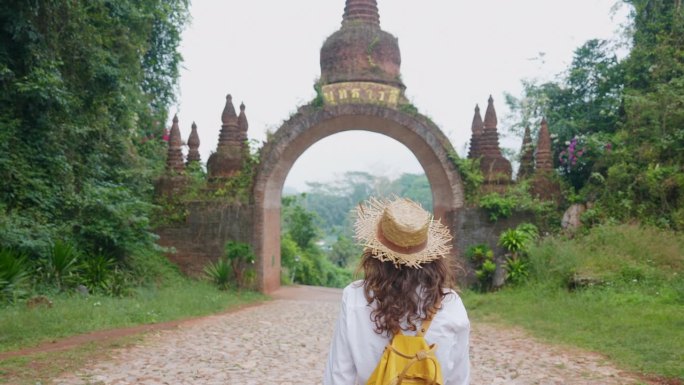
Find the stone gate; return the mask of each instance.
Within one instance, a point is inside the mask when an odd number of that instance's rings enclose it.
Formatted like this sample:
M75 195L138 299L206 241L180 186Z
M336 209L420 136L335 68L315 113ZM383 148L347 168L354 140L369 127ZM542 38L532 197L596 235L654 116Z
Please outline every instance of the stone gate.
M320 53L321 76L315 87L317 95L313 101L297 110L266 142L260 152L259 165L249 171L254 174L249 202L224 203L190 202L186 208L189 213L184 224L157 229L161 245L174 247L179 252L169 257L189 274L201 274L203 265L223 254L223 244L230 239L251 243L257 256L257 282L261 291L269 293L280 286L281 195L286 178L295 161L310 147L323 138L343 131L362 130L378 133L394 139L405 145L415 156L424 170L432 191L434 216L451 229L454 239L454 256L476 243L487 243L496 249L498 235L502 228L513 226L514 222L487 223L485 214L476 208L465 208L463 183L453 160L457 155L447 137L430 119L420 114L404 95L405 88L400 75L401 57L397 39L381 29L376 0L346 0L341 28L325 40ZM217 151L208 159L209 189L244 172L248 124L244 104L237 115L229 94L222 116L222 124ZM476 106L469 158L478 158L485 178L483 188L485 192L502 192L511 184L511 164L502 156L498 141L496 113L490 96L484 122ZM174 123L170 132L168 166L170 173L157 184L161 194L173 194L183 187L183 160L178 120L174 117ZM193 131L188 142L190 149L187 161L199 161L197 127L193 125ZM538 147L537 159L541 155L550 159L550 151L543 151L548 145ZM541 130L540 143L548 141L548 131Z
M288 173L299 156L317 141L339 132L349 130L364 130L379 133L395 139L406 146L415 156L424 169L432 189L435 216L449 223L456 209L463 206L464 199L461 179L449 156L454 151L449 141L439 128L410 105L404 96L404 87L400 75L400 55L397 38L380 29L376 0L347 0L341 28L327 39L321 50L321 76L316 88L319 94L316 101L299 109L269 140L264 146L253 192L255 207L253 242L257 253L260 257L259 276L264 291L269 292L280 285L280 221L282 188Z

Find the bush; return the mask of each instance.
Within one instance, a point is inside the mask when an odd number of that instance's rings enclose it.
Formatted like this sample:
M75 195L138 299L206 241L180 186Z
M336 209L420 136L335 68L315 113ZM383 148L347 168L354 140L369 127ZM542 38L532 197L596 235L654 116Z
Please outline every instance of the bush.
M480 207L487 211L490 220L494 222L501 218L507 218L511 216L514 208L516 207L516 202L512 198L495 193L491 193L484 196L480 199Z
M612 225L606 224L591 228L588 233L570 241L560 236L546 238L538 244L530 246L529 255L530 278L542 282L549 282L566 287L577 277L606 285L623 284L630 285L673 281L684 269L684 236L650 226L626 225Z
M477 288L481 291L490 291L493 286L493 280L496 269L496 265L493 260L494 255L493 252L489 246L485 244L477 244L479 245L470 246L466 252L466 258L472 263L475 270L475 274L478 281L477 284Z
M231 267L225 258L219 258L219 260L215 262L210 262L204 269L205 273L210 279L221 290L227 290L230 286L232 276L233 276Z
M46 258L39 262L38 275L45 283L55 286L60 292L66 287L72 285L77 280L77 276L79 265L79 252L71 244L57 239L52 246Z
M0 303L5 302L14 302L27 294L27 287L29 283L29 266L25 255L8 249L0 249Z
M115 266L115 260L112 258L102 254L98 254L84 260L80 271L83 284L89 288L93 292L109 293L110 285L114 274Z
M499 238L499 245L507 250L506 261L506 281L512 284L519 284L527 280L529 274L528 269L528 249L538 237L538 229L533 224L527 223L522 223L514 229L509 229L503 232Z
M255 256L250 245L242 242L232 241L228 241L225 245L224 249L226 261L229 263L238 288L245 288L253 285L256 277L254 270Z

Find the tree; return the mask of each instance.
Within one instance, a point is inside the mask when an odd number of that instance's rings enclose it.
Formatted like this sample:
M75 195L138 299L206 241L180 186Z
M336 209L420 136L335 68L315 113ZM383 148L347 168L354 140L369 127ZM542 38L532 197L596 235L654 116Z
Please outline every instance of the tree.
M0 245L26 250L33 257L46 254L53 239L64 239L75 244L86 255L105 252L121 259L138 248L152 248L154 238L149 231L149 218L152 178L163 169L164 143L161 136L169 105L173 102L181 59L177 49L180 42L180 33L187 18L187 0L55 1L6 1L0 9L0 180Z
M283 231L289 233L290 237L294 240L298 247L302 249L309 247L318 234L318 228L316 225L316 214L305 209L300 203L297 197L283 197Z

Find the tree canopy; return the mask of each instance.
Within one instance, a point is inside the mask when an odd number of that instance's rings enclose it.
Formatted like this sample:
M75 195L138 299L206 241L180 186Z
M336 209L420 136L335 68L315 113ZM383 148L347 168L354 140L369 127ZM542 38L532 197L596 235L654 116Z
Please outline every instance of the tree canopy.
M0 246L23 249L33 255L42 254L57 239L66 239L88 253L104 252L120 258L138 247L151 247L153 239L147 227L152 177L163 168L164 145L161 138L170 103L174 101L181 57L178 51L181 30L188 18L188 0L117 0L73 1L37 0L5 2L0 9L0 180Z
M542 115L547 118L554 141L554 149L557 168L569 186L569 199L597 202L594 214L604 219L626 220L636 219L675 229L684 228L684 119L684 12L680 1L666 0L625 0L632 8L632 46L628 56L619 62L608 41L590 40L576 50L571 66L560 79L542 84L525 81L523 96L518 98L509 95L507 101L516 115L519 126L537 127Z

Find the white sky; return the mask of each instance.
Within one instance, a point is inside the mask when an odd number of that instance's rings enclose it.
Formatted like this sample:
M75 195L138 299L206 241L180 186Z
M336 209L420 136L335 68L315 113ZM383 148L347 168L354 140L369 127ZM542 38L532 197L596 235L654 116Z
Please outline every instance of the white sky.
M590 38L615 38L620 25L626 22L628 6L611 11L617 0L482 0L478 1L436 0L378 0L382 29L398 37L402 58L401 72L408 98L443 130L461 155L466 155L474 106L479 102L483 115L489 94L493 95L499 119L499 134L506 133L504 92L520 95L522 79L550 80L569 66L574 49ZM178 112L182 136L186 141L193 120L197 123L201 144L200 149L203 163L216 148L226 94L231 93L236 108L244 101L249 124L248 138L264 141L267 130L275 131L299 105L305 104L315 96L313 85L320 73L319 52L324 40L340 27L345 0L193 0L191 8L192 22L183 34L181 49L184 61L181 73L179 104L173 112ZM404 172L423 173L420 165L407 148L387 136L362 131L352 131L330 136L315 144L298 159L287 178L286 185L302 191L306 189L305 181L328 181L348 170L363 171L394 177ZM502 139L504 146L519 149L520 139ZM545 60L538 60L541 52Z

